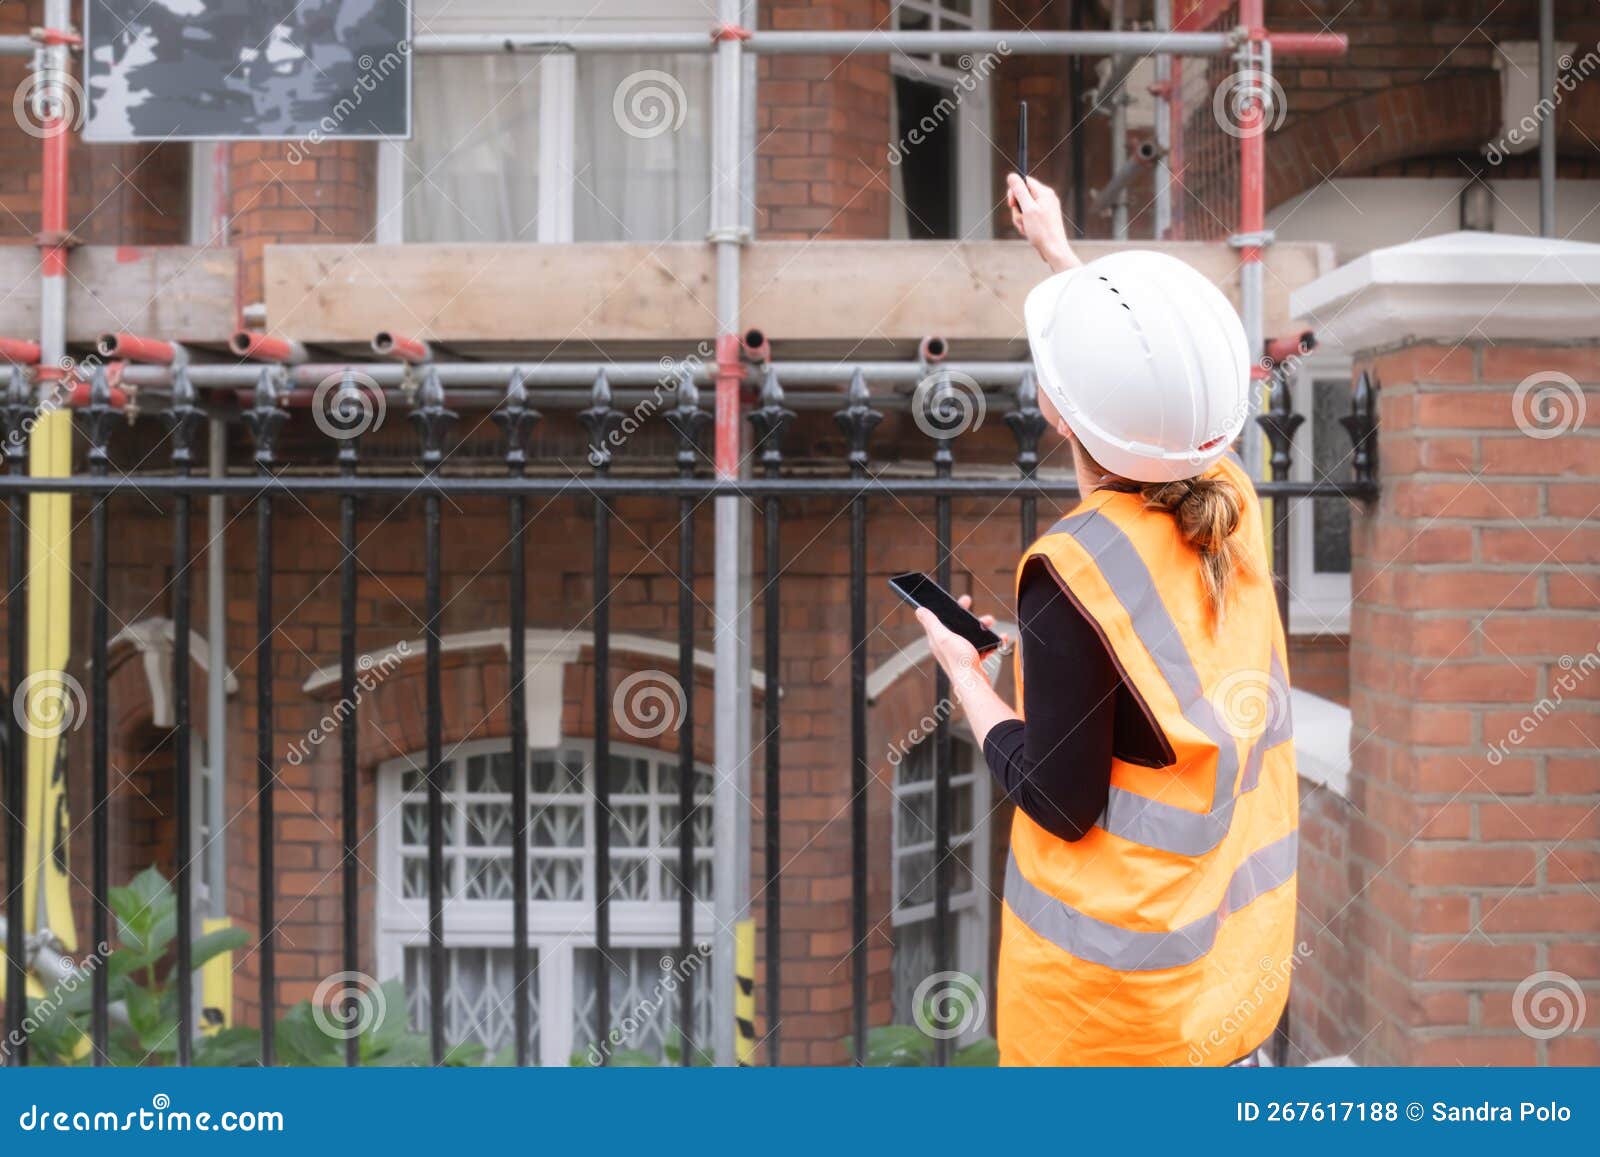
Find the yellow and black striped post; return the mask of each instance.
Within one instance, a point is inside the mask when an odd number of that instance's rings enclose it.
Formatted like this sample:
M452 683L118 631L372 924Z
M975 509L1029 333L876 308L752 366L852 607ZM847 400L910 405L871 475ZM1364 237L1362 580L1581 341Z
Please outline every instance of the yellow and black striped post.
M735 1018L736 1034L735 1051L737 1066L748 1067L753 1064L756 1045L755 1020L755 984L756 928L753 920L745 920L735 926Z

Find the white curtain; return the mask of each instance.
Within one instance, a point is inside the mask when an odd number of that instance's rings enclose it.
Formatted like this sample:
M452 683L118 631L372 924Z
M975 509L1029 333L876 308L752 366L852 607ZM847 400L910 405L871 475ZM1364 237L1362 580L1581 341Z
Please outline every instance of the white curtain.
M580 56L577 68L575 156L573 165L574 239L581 241L619 241L704 240L710 221L711 68L709 56L602 55Z
M404 149L404 237L409 241L461 242L530 241L537 239L539 118L539 58L508 56L418 57L415 63L414 138Z
M583 241L703 240L710 224L710 62L708 57L603 54L579 59L574 92L554 91L574 119L574 156L560 160L558 172L539 173L540 61L535 57L502 56L419 58L415 61L415 131L402 160L404 238L414 242L530 242L538 239L539 180L558 180L572 184L573 239Z

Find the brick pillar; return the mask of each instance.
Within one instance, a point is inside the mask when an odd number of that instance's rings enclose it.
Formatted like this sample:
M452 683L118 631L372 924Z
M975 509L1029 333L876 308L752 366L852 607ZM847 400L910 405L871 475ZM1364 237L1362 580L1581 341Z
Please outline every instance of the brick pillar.
M1301 937L1342 965L1342 1040L1362 1064L1600 1064L1600 592L1600 298L1600 245L1457 233L1372 254L1297 292L1294 311L1312 318L1380 383L1380 500L1355 517L1351 662L1352 760L1345 871L1349 897L1337 920L1302 920Z
M885 57L764 56L759 59L757 190L757 232L766 239L849 238L887 237L889 216L889 144L890 76ZM830 0L824 3L795 0L762 0L759 27L777 30L808 30L889 28L888 0Z
M375 146L370 142L334 141L313 145L297 142L234 143L229 150L230 241L241 251L242 302L251 303L263 299L262 254L266 245L276 243L370 242L375 222L377 159Z

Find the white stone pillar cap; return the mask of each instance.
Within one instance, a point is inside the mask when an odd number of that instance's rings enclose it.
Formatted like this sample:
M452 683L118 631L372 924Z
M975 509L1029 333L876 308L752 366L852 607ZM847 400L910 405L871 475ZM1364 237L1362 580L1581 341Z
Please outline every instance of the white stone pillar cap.
M1319 343L1354 353L1414 341L1536 340L1575 341L1600 339L1600 244L1485 232L1454 232L1373 251L1291 292L1291 313L1316 331Z

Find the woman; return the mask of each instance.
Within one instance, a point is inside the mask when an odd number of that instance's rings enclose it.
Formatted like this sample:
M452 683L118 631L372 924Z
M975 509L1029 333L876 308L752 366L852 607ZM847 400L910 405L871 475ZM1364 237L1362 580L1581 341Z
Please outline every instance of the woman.
M1250 480L1229 453L1249 414L1249 357L1240 319L1218 290L1182 262L1153 252L1123 252L1083 265L1067 242L1058 200L1041 182L1009 177L1013 222L1055 272L1026 300L1026 321L1045 418L1071 447L1082 502L1028 550L1017 568L1019 713L992 691L973 648L926 611L917 612L998 783L1017 806L1006 880L998 988L998 1033L1003 1064L1248 1064L1279 1021L1293 964L1297 798L1283 633L1265 559L1262 515Z

